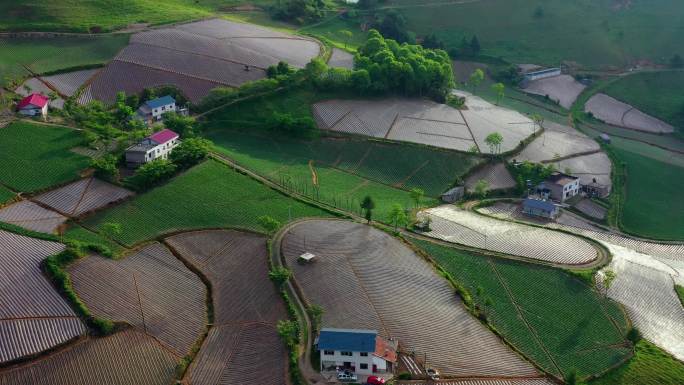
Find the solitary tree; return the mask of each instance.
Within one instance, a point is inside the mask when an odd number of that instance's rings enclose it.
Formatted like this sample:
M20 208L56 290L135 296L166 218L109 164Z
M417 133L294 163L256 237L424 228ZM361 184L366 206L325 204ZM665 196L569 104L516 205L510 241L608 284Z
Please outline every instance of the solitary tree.
M375 207L375 204L373 200L370 196L365 196L360 205L363 210L365 210L365 218L370 224L372 217L372 211Z
M102 224L101 230L102 234L106 237L111 239L115 237L116 235L120 235L122 232L122 227L120 223L109 222Z
M473 54L476 55L480 52L481 48L481 46L478 37L475 35L471 38L470 47L471 49Z
M499 82L492 85L491 88L496 94L497 98L497 100L496 104L499 105L499 104L504 97L505 95L505 86L503 83Z
M489 146L491 154L496 154L500 153L501 147L502 141L503 143L503 138L501 134L497 132L496 132L489 134L485 139L485 143Z
M531 117L533 121L533 134L537 132L536 131L537 127L542 128L542 125L545 119L544 118L542 115L535 113L536 114L532 114Z
M259 225L263 228L270 234L272 234L280 228L281 224L280 222L272 217L267 215L264 215L260 217L259 216L258 221Z
M407 217L405 212L403 208L400 204L394 204L391 209L389 215L389 219L392 224L393 222L395 233L399 225L405 226L407 223Z
M478 68L470 75L469 80L469 84L472 88L474 94L475 90L480 84L484 79L484 72L479 68Z
M273 268L269 273L269 278L280 288L291 278L292 272L288 269L282 266L278 266Z
M342 30L338 32L344 39L344 45L346 49L347 47L347 46L349 42L353 36L353 34L351 31L347 30Z
M422 200L425 194L423 189L417 188L413 188L410 192L410 196L413 201L416 208L420 206Z
M616 277L616 273L614 271L610 270L606 270L604 273L603 285L604 287L604 293L607 297L607 295L609 289Z
M476 183L474 187L474 191L476 195L482 198L486 197L489 187L489 183L485 179L481 179L476 182Z
M320 329L322 317L324 310L321 306L314 304L307 306L307 312L312 323L313 328L316 333Z

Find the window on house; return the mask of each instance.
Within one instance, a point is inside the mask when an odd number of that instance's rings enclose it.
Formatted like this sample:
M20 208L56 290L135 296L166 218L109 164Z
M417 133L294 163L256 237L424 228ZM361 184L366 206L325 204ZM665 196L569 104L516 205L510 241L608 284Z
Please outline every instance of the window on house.
M324 350L324 353L322 354L327 355L334 355L334 351L332 350Z
M368 368L368 364L364 363L361 363L360 365L360 369L365 370L369 369Z
M361 351L360 356L365 357L369 356L368 355L368 353L366 352L362 352Z
M352 352L348 351L342 351L340 354L343 356L352 356Z

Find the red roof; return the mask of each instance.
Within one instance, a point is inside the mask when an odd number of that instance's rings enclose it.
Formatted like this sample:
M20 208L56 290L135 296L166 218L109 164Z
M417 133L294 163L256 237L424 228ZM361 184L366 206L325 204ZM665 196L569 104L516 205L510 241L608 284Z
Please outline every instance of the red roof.
M179 135L173 131L168 129L164 129L164 130L154 133L148 138L159 144L163 144L174 139L178 138Z
M383 359L386 361L394 363L397 362L397 347L395 341L388 341L378 335L376 338L376 346L374 354L375 356Z
M37 107L42 108L50 101L48 97L38 93L34 93L22 99L17 106L18 110L24 108L30 105L33 105Z

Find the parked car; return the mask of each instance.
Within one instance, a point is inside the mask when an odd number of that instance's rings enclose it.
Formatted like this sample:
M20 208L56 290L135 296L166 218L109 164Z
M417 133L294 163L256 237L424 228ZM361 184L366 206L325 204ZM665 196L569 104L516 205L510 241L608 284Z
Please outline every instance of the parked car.
M435 369L433 368L429 368L426 370L428 377L432 380L439 380L440 378L439 372Z
M384 378L375 376L369 376L367 380L367 385L382 385L386 383L386 381Z
M338 372L337 377L338 381L357 381L358 377L353 373L346 371L342 372Z

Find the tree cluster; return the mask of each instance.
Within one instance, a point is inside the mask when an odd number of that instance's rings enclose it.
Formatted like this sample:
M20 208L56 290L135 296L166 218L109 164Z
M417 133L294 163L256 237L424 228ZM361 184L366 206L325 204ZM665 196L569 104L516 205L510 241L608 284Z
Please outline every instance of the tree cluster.
M512 168L513 174L514 174L519 191L523 191L527 188L528 180L531 186L536 186L550 176L555 171L554 164L548 164L546 165L538 163L534 163L527 161L525 161Z
M283 0L268 8L272 18L285 21L294 22L299 24L303 24L307 22L318 20L323 17L323 11L325 7L324 1L320 0Z

